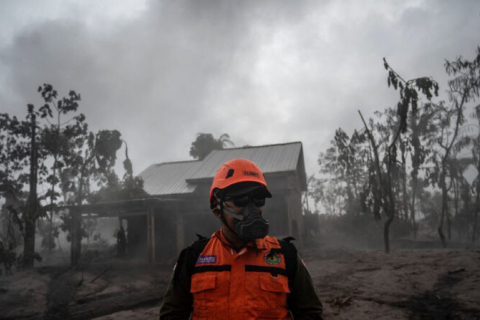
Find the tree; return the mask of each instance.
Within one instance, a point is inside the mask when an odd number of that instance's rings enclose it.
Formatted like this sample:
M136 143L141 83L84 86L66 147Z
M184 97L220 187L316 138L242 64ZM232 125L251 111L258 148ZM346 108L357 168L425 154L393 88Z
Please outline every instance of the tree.
M457 158L456 154L455 157L450 160L448 165L450 169L448 169L450 176L453 193L453 205L454 213L452 221L454 226L457 231L459 238L461 238L468 233L468 225L471 220L469 217L472 210L470 186L464 175L466 170L473 162L473 158ZM451 223L448 223L448 239L451 240ZM459 143L463 140L460 138Z
M24 168L28 164L25 153L25 149L20 147L20 143L17 131L20 124L16 117L11 118L8 114L0 114L0 194L5 201L1 209L1 223L0 238L6 243L20 244L22 238L19 235L20 230L16 229L16 216L7 207L19 205L19 201L26 198L26 193L22 190L23 186L23 179L18 179L18 175Z
M438 84L432 79L428 77L422 77L406 81L392 69L384 58L384 66L388 73L388 86L393 86L395 90L399 90L400 96L400 100L397 105L397 121L392 135L389 136L384 158L385 160L381 161L379 155L379 146L372 132L372 128L367 125L360 111L359 112L367 134L373 154L372 158L374 171L376 177L375 181L376 197L377 206L382 208L387 218L384 225L384 244L386 253L390 253L389 228L396 214L396 202L393 183L393 175L396 167L397 159L397 141L402 133L407 132L407 121L409 112L414 114L418 112L419 90L429 100L433 97L432 90L435 95L438 95Z
M364 183L366 175L364 156L366 151L364 144L365 140L364 134L359 133L355 130L350 138L341 128L337 128L334 138L330 143L331 147L327 149L325 153L320 153L318 160L320 167L320 173L327 177L324 182L330 185L322 193L319 188L322 182L318 179L316 188L319 192L317 196L318 200L332 209L339 212L343 209L346 213L351 215L360 212L359 202L360 188ZM345 205L337 210L334 209L334 203L342 201ZM333 201L332 205L327 204Z
M122 181L113 170L109 170L105 177L106 177L106 184L97 191L89 195L88 200L89 203L107 202L127 200L140 199L148 197L148 193L143 188L143 179L140 177L134 177L131 160L128 155L128 148L127 144L124 140L125 150L125 159L123 163L125 171Z
M414 236L415 238L417 233L416 218L416 201L417 197L422 191L422 184L419 183L419 179L418 177L421 166L425 163L427 158L430 153L430 147L437 131L436 127L433 123L433 118L435 114L435 110L431 103L427 103L421 108L420 108L418 113L411 113L409 124L411 132L409 142L411 149L411 159L412 169L410 174L411 182L410 220L412 224Z
M472 183L475 196L474 212L473 217L473 225L472 238L472 242L475 242L478 236L478 217L480 210L480 133L473 142L472 154L477 172L477 176ZM480 123L480 105L476 109L478 118Z
M68 97L57 100L57 93L51 85L45 84L38 89L46 103L37 110L29 103L26 121L20 121L5 114L0 114L0 191L5 200L4 208L8 208L8 213L23 234L24 242L24 262L26 267L33 267L33 261L40 256L34 252L35 244L35 222L49 213L52 222L54 210L60 201L60 191L64 203L81 205L87 199L93 181L100 185L115 164L117 152L122 145L121 134L115 130L102 130L95 134L88 131L84 115L80 114L63 121L64 116L77 111L80 95L70 90ZM47 248L53 247L53 236L58 233L52 228L48 229L48 240L44 243ZM63 230L71 230L71 217L63 216L64 223ZM48 192L38 196L37 186L49 184ZM73 231L82 233L78 224ZM75 246L80 247L79 237L76 237L78 241ZM45 122L42 127L39 120ZM47 168L47 163L52 166ZM131 179L135 180L131 174Z
M37 192L37 183L42 182L44 177L46 176L45 153L38 145L40 135L38 130L37 119L39 112L35 110L33 105L29 104L26 121L18 121L15 117L10 120L9 115L3 115L2 128L0 129L8 134L6 140L7 144L2 156L4 163L2 178L2 189L6 202L6 207L10 214L22 233L24 244L24 250L23 255L24 267L33 267L35 258L38 260L42 258L35 251L35 222L46 213L41 205ZM23 190L28 185L28 193Z
M451 186L451 174L450 177L450 183L447 187L447 178L449 174L449 163L451 159L454 146L457 140L461 126L465 122L464 115L464 110L467 104L479 96L480 82L480 47L477 47L476 56L471 62L461 57L452 62L447 60L445 64L445 69L448 75L455 76L449 83L448 93L450 105L441 104L442 112L437 113L437 121L441 129L442 134L438 140L438 145L441 151L437 152L435 160L440 164L440 169L438 173L434 175L435 181L440 187L442 191L442 207L439 225L437 231L444 247L446 247L446 240L443 231L443 225L446 217L448 225L450 225L448 209L448 193ZM449 130L451 122L454 122L453 132Z
M39 110L42 119L46 122L42 129L41 138L41 142L42 148L53 161L46 180L50 187L42 199L49 200L48 206L50 225L44 234L46 237L42 243L51 250L55 247L54 239L54 235L58 233L58 229L53 225L53 221L55 210L60 194L56 191L56 186L62 182L61 178L63 169L67 163L71 163L70 159L75 156L75 151L82 147L88 133L84 115L80 114L73 116L71 114L77 111L81 97L75 91L71 90L68 96L57 100L58 93L50 84L45 84L38 89L45 103ZM69 119L64 119L64 117L69 117Z
M217 139L214 138L212 134L208 133L198 133L196 140L192 142L190 150L190 154L194 159L203 160L211 151L216 150L220 150L226 147L230 146L234 146L234 144L230 139L229 134L223 134Z

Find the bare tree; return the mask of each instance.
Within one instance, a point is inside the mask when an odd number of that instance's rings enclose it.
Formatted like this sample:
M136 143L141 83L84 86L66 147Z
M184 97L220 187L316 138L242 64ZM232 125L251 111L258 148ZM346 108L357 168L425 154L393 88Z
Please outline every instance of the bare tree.
M388 86L392 85L396 90L399 89L400 96L400 100L397 105L397 121L394 125L393 133L385 150L384 164L383 166L379 156L379 145L376 141L371 128L367 124L360 111L359 112L361 118L368 136L373 153L372 161L376 179L376 197L377 207L381 207L387 218L384 224L384 244L386 253L390 252L389 230L390 226L393 221L396 214L396 202L394 190L393 191L392 175L396 166L397 142L401 134L406 132L408 115L410 113L416 114L418 110L419 90L429 100L432 98L433 94L438 95L438 84L432 79L428 77L422 77L406 81L390 67L384 58L384 66L388 72Z
M448 203L448 193L451 183L447 185L448 168L448 164L451 158L453 149L458 137L460 128L464 122L464 110L467 104L479 96L480 82L480 47L477 47L476 56L471 62L460 57L452 62L446 60L445 67L447 74L455 76L449 83L449 106L442 105L443 112L438 113L438 122L445 128L442 132L442 136L438 141L439 146L443 152L439 155L440 159L440 172L438 178L438 183L442 191L442 207L439 225L437 230L443 246L446 247L446 240L443 231L443 225L446 217L449 224ZM447 130L448 126L453 121L454 123L453 132Z

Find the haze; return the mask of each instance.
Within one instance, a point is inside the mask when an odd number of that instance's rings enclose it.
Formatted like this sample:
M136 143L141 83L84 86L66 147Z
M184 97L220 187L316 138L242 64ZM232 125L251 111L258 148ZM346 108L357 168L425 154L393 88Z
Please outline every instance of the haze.
M303 141L308 175L318 172L317 159L319 152L327 148L336 128L341 127L349 133L362 126L357 109L370 118L374 111L394 106L398 100L398 93L387 87L387 75L383 67L383 56L405 79L432 75L440 84L442 94L446 88L446 78L443 67L444 59L453 59L460 55L471 58L480 42L480 4L476 1L289 1L91 1L7 1L0 2L0 111L24 117L27 103L39 106L41 101L36 89L43 83L51 83L63 97L72 89L82 94L81 112L85 114L91 130L118 129L128 143L135 174L154 163L192 159L189 155L190 144L199 132L210 132L216 137L226 132L237 146Z

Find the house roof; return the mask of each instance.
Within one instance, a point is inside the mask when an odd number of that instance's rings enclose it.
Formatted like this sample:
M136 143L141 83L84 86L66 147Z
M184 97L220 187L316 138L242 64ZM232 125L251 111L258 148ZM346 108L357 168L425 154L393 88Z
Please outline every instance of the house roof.
M144 190L151 195L168 195L192 193L196 188L196 184L187 183L187 181L198 169L201 164L201 161L186 161L182 162L174 162L155 164L152 165L140 173L139 175L144 181Z
M256 163L265 175L283 172L294 172L298 170L299 176L303 189L306 189L306 176L301 142L292 142L292 143L236 148L232 148L212 151L203 161L191 161L154 164L139 174L143 178L145 191L151 195L162 195L183 194L192 193L201 181L212 179L220 166L227 161L237 158L242 158L250 160Z
M212 151L202 162L199 168L189 180L209 179L213 178L220 166L227 161L237 158L241 158L251 160L261 169L264 174L278 172L295 171L298 164L300 154L302 150L302 146L301 142L295 142L291 143L260 146L224 149Z

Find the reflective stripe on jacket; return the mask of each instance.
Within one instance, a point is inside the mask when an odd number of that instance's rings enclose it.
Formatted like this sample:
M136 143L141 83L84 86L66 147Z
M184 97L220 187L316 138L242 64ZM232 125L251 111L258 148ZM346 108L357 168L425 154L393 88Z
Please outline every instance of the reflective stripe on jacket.
M193 310L192 319L228 319L232 320L241 319L291 319L287 306L288 280L286 272L284 255L280 251L281 246L276 238L268 236L255 241L257 248L252 243L238 252L232 249L221 233L217 230L200 255L195 265L191 279L190 291L193 296Z

